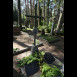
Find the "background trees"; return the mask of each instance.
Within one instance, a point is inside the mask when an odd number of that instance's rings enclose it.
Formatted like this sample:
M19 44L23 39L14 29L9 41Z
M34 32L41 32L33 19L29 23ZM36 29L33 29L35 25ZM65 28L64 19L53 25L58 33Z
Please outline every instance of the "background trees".
M28 27L30 26L32 29L35 24L33 23L35 23L35 19L33 18L29 18L25 16L26 13L30 15L35 15L35 3L37 3L37 15L39 16L43 16L45 19L38 18L37 21L39 27L39 25L44 26L48 26L49 27L50 25L52 30L52 24L54 21L54 27L53 31L57 33L60 33L60 31L62 28L62 26L64 22L64 9L63 11L64 7L63 9L64 5L64 0L13 0L13 23L15 21L19 23L19 24L22 29L22 25L24 25ZM54 19L54 20L51 19L55 18ZM17 5L18 3L18 7Z
M13 1L13 23L16 22L18 22L18 16L17 5L16 1Z

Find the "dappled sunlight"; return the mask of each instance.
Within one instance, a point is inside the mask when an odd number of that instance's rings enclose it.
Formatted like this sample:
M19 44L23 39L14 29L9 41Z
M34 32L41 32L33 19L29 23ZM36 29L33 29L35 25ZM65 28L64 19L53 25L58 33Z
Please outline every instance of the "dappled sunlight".
M40 47L39 46L39 50L44 51L53 51L55 48L55 46L46 46L48 45Z

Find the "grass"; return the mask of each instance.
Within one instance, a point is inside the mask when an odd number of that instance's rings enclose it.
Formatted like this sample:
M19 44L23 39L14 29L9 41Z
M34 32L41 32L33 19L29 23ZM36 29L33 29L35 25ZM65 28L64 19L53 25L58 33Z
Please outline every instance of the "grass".
M50 43L51 42L55 42L59 40L60 39L56 37L46 36L40 36L42 35L38 36L41 37L46 40Z

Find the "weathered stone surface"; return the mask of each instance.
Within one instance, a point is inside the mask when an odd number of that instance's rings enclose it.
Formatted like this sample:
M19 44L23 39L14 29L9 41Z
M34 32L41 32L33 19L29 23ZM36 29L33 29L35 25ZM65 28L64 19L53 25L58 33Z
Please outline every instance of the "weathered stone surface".
M33 31L34 35L38 33L38 29L36 27Z
M38 47L36 46L32 46L31 48L31 52L34 53L34 52L38 52Z

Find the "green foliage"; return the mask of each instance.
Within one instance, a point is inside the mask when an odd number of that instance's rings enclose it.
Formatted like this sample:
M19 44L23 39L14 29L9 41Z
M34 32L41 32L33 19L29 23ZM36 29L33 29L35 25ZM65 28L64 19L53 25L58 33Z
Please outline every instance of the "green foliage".
M37 52L36 52L31 55L27 57L25 57L21 59L20 58L17 62L17 66L19 67L23 67L25 65L30 63L34 61L39 61L39 65L41 62L40 61L44 59L42 59L45 53L43 52L39 52L39 54L40 58L37 58L38 56Z
M43 0L39 0L39 2L43 2Z
M50 2L50 0L47 0L47 6L49 6Z
M36 40L36 44L40 44L39 40Z
M49 26L45 25L44 26L40 25L38 27L39 30L42 31L40 30L45 29L46 32L49 33L51 32L52 22L51 23L50 21ZM54 28L58 27L57 26L57 24L55 24Z
M13 53L15 53L18 49L19 48L13 48Z
M49 25L50 29L52 25L52 22L50 22Z
M50 22L49 25L46 30L47 30L48 33L52 32L51 31L52 22Z
M48 34L49 33L51 32L52 22L50 22L49 25L46 30L47 30ZM57 26L57 25L56 23L54 26L54 30Z
M37 60L38 62L39 60L39 64L41 68L42 73L40 77L56 77L61 76L59 77L64 77L62 73L60 71L60 69L59 69L55 66L50 67L47 63L43 62L43 63L40 62L45 60L43 58L45 54L45 52L43 51L39 51L39 57L41 58L37 58L38 56L37 52L36 52L31 55L27 57L22 58L24 59L19 59L17 62L17 66L19 67L23 67L25 65Z
M43 26L39 25L38 28L41 32L42 29L47 29L47 26Z
M63 77L63 75L57 67L55 66L50 67L48 64L44 63L43 64L42 69L42 73L40 77L59 77L57 76Z
M26 29L22 29L23 32L26 32L28 30Z
M63 31L62 29L61 34L64 34L64 30Z
M44 58L43 58L45 54L45 52L44 51L40 51L39 53L39 57L41 57L37 60L39 60L39 64L41 67L41 65L44 60Z
M17 66L19 67L23 67L23 66L32 62L38 59L32 55L31 55L27 57L25 57L22 59L18 61L17 62Z
M41 37L49 42L51 42L58 39L59 38L48 36L39 36Z
M32 31L34 30L30 28L29 28L26 29Z

